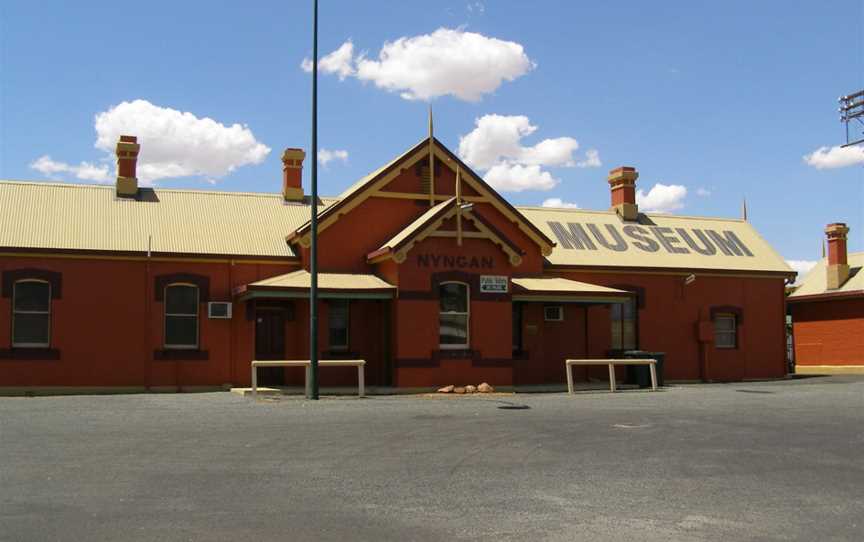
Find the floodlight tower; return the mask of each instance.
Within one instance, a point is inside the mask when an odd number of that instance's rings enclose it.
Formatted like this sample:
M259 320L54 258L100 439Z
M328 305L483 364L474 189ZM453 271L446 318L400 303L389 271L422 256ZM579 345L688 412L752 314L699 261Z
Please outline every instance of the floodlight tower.
M859 91L839 98L840 106L838 110L840 114L840 120L844 124L846 135L846 144L841 147L847 147L864 143L864 90ZM850 124L852 125L851 131Z

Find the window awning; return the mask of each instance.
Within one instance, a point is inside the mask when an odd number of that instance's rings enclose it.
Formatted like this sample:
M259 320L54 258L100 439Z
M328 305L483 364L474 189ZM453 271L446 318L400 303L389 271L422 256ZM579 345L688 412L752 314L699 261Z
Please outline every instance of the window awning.
M555 302L569 302L591 304L625 303L632 298L633 294L627 291L558 277L518 278L512 278L513 288L512 301Z
M390 299L394 297L397 288L376 276L371 274L325 273L318 273L318 289L320 298L379 299ZM250 283L234 290L234 295L239 296L241 300L260 298L308 298L311 285L311 274L305 270L299 270L293 272Z

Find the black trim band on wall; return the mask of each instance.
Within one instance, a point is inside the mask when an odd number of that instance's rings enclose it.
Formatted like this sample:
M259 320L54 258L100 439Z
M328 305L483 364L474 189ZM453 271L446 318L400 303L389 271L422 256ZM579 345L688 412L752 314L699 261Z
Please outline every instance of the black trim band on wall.
M10 299L13 295L13 291L14 283L21 280L31 279L42 280L49 283L51 287L51 299L62 299L62 274L59 272L33 268L24 268L4 271L2 274L2 297Z
M162 350L154 350L153 359L159 361L204 361L209 360L209 352L205 350L164 349Z
M718 314L733 314L736 318L736 326L741 324L743 320L743 311L740 307L734 306L712 306L709 310L711 322L715 320Z
M10 349L0 349L0 360L15 360L38 361L54 361L62 359L59 349L45 348L12 348Z
M400 359L394 359L397 368L436 368L440 366L440 360L420 358L404 358Z
M187 273L173 273L175 274L157 275L154 279L154 297L156 302L162 302L164 297L164 291L167 286L174 283L184 283L193 284L199 288L199 303L207 303L210 299L209 286L210 288L210 281L209 277L202 275Z
M478 359L472 360L472 366L477 367L513 368L515 359L499 358L501 359L491 358L482 358Z

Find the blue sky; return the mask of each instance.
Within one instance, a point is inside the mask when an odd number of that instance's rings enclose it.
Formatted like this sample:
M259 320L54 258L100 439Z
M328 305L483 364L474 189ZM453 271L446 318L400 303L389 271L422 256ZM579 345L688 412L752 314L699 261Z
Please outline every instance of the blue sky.
M493 177L512 203L537 205L554 198L586 208L608 208L607 170L620 165L636 166L648 204L683 214L738 216L745 195L753 225L789 260L817 260L825 223L844 220L851 227L850 250L864 250L864 160L858 155L822 155L809 164L803 159L818 149L842 144L843 132L836 112L838 96L864 87L864 4L859 0L830 2L614 2L416 1L342 2L321 0L319 54L327 55L350 41L354 53L330 63L344 72L320 74L319 145L343 153L320 168L320 193L334 195L425 136L428 96L435 112L436 136L455 151L483 117L482 128L462 149L481 174ZM143 133L142 165L157 186L248 191L279 191L283 147L310 147L310 78L300 65L311 53L311 2L35 2L14 0L0 4L0 178L94 182L114 174L108 149L117 130ZM378 55L390 43L386 62Z

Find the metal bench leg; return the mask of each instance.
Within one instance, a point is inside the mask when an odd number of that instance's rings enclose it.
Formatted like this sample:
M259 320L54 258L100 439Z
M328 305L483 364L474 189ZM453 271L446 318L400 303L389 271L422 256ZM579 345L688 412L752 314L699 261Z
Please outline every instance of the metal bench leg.
M307 399L311 398L311 366L306 364L305 369L305 395Z
M358 397L365 397L365 379L364 366L358 364Z
M610 363L608 367L609 369L610 391L615 393L616 389L616 384L614 364Z
M651 380L652 387L652 391L657 391L657 380L655 363L650 363L649 365Z
M251 394L254 399L257 394L257 366L252 366L251 370L251 374L252 392Z
M574 388L572 372L572 365L565 363L568 389L568 394L574 394Z

